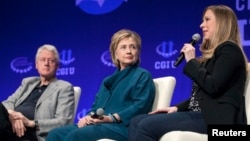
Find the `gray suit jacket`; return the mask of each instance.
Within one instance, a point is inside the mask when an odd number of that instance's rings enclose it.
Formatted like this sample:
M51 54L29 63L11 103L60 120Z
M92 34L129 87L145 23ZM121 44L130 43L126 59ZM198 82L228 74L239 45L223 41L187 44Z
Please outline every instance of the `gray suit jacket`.
M68 82L61 80L59 80L55 79L54 81L50 83L44 92L39 99L36 105L35 114L35 119L38 120L39 126L39 130L37 130L37 137L39 141L45 141L48 132L52 129L56 127L62 126L67 124L72 123L73 119L75 101L74 103L74 92L72 84ZM9 95L8 99L2 102L6 109L11 109L13 110L25 100L34 88L38 85L40 81L40 77L30 77L22 80L22 82L18 89L10 96Z

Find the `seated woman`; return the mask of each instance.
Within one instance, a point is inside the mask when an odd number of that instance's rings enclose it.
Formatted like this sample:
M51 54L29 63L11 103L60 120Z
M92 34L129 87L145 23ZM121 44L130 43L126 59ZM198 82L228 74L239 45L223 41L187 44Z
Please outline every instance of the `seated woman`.
M96 118L90 115L89 114L80 119L76 125L71 125L55 129L49 132L48 136L46 141L95 141L99 139L106 138L121 141L126 141L128 134L128 126L130 119L140 114L147 113L151 110L155 94L155 89L152 76L148 71L140 67L139 68L141 47L141 38L136 32L124 29L115 33L111 39L110 50L113 63L117 66L117 70L111 75L104 79L94 101L90 111L95 113L97 109L101 108L105 109L104 114L101 118Z
M203 21L200 26L203 32L203 41L200 48L202 56L196 59L195 49L190 43L185 43L181 51L184 53L186 63L184 67L184 74L188 76L193 82L191 97L177 105L156 110L149 114L140 115L132 119L129 129L129 137L128 141L157 141L166 133L177 130L182 131L189 131L207 134L207 125L211 125L219 124L223 125L242 124L246 124L246 117L244 99L244 91L247 73L247 59L240 42L240 35L237 18L232 9L224 5L211 5L204 10L203 17Z

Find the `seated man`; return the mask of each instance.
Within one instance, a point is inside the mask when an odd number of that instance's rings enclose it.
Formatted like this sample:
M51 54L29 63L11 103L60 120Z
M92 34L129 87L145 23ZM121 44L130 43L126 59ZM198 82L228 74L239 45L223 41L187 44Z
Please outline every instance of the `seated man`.
M41 77L32 77L24 78L21 84L17 90L10 96L4 101L0 105L0 126L0 134L1 140L7 141L19 141L23 140L36 141L44 141L48 133L51 129L71 123L73 121L74 107L74 92L72 84L66 81L62 80L58 80L56 77L56 72L60 62L59 58L59 54L56 48L52 45L45 44L38 49L35 60L36 68L40 76Z

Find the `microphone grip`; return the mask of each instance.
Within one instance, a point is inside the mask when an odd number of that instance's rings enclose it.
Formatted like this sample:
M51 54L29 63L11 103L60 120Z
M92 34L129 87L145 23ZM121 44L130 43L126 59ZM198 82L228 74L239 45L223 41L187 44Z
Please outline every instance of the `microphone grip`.
M101 119L103 119L104 111L102 108L99 108L95 111L97 112L93 112L93 110L90 114L91 118L93 118L98 119L96 118Z
M98 116L95 112L91 112L90 114L91 118L98 118Z
M174 64L175 68L176 67L183 61L184 57L184 53L182 52L176 60Z

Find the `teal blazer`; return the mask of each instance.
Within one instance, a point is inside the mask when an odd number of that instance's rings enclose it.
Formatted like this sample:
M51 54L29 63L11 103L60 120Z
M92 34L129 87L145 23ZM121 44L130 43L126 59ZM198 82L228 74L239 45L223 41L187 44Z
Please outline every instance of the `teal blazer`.
M110 76L106 77L103 81L92 106L91 111L95 111L99 108L103 108L106 115L110 113L118 113L122 121L121 123L108 123L100 124L100 126L104 126L109 129L127 138L128 132L127 130L130 120L137 115L147 113L151 111L155 95L155 89L152 77L150 73L146 70L137 66L131 66L121 71L118 69Z

